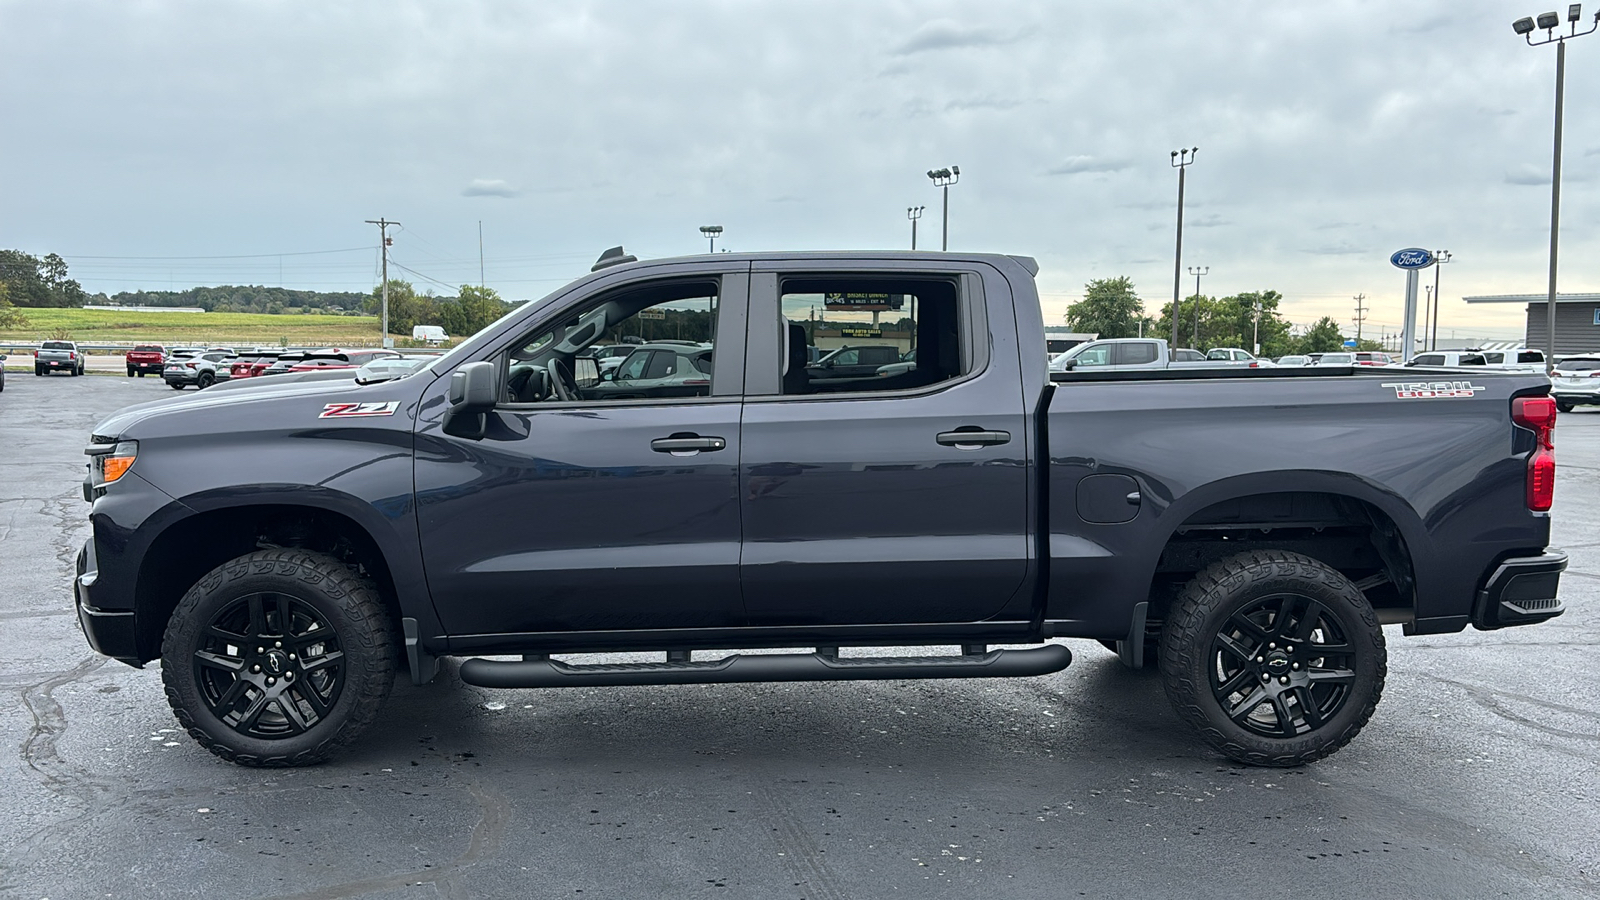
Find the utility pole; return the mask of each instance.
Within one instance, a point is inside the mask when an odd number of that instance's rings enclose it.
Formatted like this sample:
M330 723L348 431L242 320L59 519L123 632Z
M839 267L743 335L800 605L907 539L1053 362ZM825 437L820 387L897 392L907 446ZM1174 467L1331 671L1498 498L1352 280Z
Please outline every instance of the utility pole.
M484 289L486 282L484 274L484 260L483 245L482 224L480 219L478 224L480 251L480 290Z
M380 248L382 256L381 317L381 346L388 349L394 345L388 330L388 307L387 248L392 244L392 240L387 235L387 227L401 225L401 223L380 218L379 220L365 220L367 224L373 224L380 227Z
M1362 326L1366 315L1367 307L1363 305L1365 298L1364 292L1355 296L1356 306L1356 314L1354 318L1354 323L1357 328L1357 332L1356 339L1359 347L1362 336Z
M1178 317L1181 289L1182 261L1183 212L1186 168L1192 163L1198 148L1171 151L1171 165L1179 170L1177 222L1173 298L1171 311L1172 325L1171 346L1176 347L1178 343Z

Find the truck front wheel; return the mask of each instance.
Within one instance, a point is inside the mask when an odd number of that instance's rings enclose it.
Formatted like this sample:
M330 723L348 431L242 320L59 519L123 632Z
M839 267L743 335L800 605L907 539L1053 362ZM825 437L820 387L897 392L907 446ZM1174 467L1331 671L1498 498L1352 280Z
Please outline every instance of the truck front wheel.
M1375 612L1359 589L1340 572L1308 556L1276 549L1244 552L1209 565L1183 588L1161 633L1161 665L1167 694L1176 709L1210 744L1234 760L1251 765L1297 766L1328 756L1352 740L1370 718L1380 698L1386 677L1386 645Z
M184 595L168 622L161 651L165 692L179 722L193 738L217 756L242 765L280 767L316 764L353 740L373 722L394 681L396 660L394 623L371 582L333 556L298 550L265 550L238 557L212 570Z

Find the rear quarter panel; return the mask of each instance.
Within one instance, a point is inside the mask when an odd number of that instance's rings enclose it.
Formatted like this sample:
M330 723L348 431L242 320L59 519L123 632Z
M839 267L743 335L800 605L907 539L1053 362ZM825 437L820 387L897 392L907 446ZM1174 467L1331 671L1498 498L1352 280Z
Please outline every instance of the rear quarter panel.
M1515 550L1542 548L1548 542L1549 518L1527 511L1524 496L1525 457L1533 448L1532 433L1511 425L1512 394L1544 393L1546 379L1475 371L1469 381L1482 389L1470 397L1400 399L1393 384L1420 380L1416 373L1389 371L1349 376L1058 383L1047 415L1051 568L1046 618L1066 621L1060 631L1107 638L1126 635L1132 606L1147 598L1158 559L1170 536L1190 517L1212 504L1247 495L1291 491L1327 492L1358 498L1378 507L1396 523L1415 565L1417 631L1449 631L1464 628L1477 582L1490 562ZM1083 476L1117 472L1136 479L1142 498L1136 516L1127 523L1097 526L1080 519L1075 494ZM1470 376L1434 373L1429 380Z

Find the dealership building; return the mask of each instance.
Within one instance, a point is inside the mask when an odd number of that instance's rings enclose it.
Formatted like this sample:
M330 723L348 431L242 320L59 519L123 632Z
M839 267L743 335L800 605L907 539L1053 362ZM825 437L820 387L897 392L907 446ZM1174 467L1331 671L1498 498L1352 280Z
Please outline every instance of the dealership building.
M1555 353L1557 357L1581 353L1600 352L1600 293L1557 294L1556 315ZM1547 345L1547 294L1516 294L1512 295L1488 295L1463 297L1467 303L1526 303L1525 347L1541 349Z

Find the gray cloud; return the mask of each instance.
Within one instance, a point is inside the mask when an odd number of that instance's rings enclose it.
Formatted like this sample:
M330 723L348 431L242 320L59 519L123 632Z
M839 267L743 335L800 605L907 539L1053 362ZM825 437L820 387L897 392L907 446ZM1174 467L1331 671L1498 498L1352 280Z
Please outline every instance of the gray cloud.
M1121 171L1130 167L1131 163L1123 159L1112 159L1083 155L1069 157L1060 165L1047 170L1048 175L1070 175L1096 173L1107 173Z
M992 29L979 26L963 26L946 18L927 22L921 26L892 51L895 55L908 55L926 51L1000 45L1011 43L1019 39L1019 34L1005 35Z
M514 198L520 193L514 189L506 182L500 179L474 179L460 194L465 197L487 197Z
M1314 248L1304 248L1301 252L1314 255L1327 256L1347 256L1367 254L1371 252L1368 248L1355 246L1348 243L1342 243L1337 245L1331 245Z
M961 111L982 109L1003 110L1011 109L1021 105L1022 101L1017 99L987 96L968 99L951 100L945 104L944 109L948 111Z
M1533 186L1550 184L1551 178L1549 171L1535 165L1525 163L1513 168L1505 173L1504 179L1505 183L1517 185Z

